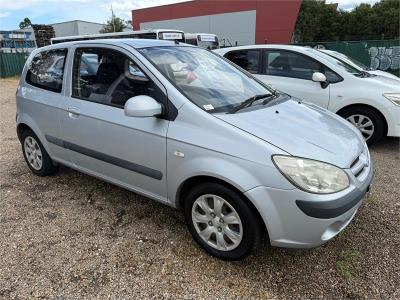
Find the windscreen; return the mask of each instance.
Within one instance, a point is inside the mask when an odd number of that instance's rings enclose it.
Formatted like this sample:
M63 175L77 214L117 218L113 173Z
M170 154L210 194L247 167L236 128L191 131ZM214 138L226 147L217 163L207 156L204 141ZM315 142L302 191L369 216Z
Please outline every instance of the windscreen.
M360 75L361 71L352 66L329 55L320 51L313 49L307 49L307 51L314 53L314 54L323 59L330 62L330 63L334 65L338 68L342 70L357 76Z
M197 43L199 47L210 50L217 49L219 48L219 44L218 39L215 35L209 35L199 34L197 37Z
M182 32L168 31L159 31L158 34L158 39L169 40L171 40L181 42L185 42L184 34Z
M357 60L345 55L340 53L336 54L325 53L345 63L351 63L358 67L359 68L363 70L368 70L368 67L362 63Z
M254 79L250 75L243 72L220 57L204 49L193 47L188 47L179 46L175 47L159 47L145 48L140 50L163 74L166 77L190 100L202 109L212 112L230 112L246 99L259 95L270 95L271 91L265 86Z

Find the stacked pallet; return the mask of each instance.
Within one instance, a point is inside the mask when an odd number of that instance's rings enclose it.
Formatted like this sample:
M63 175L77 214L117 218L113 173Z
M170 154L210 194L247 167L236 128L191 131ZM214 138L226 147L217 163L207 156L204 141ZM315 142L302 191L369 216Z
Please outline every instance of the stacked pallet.
M51 41L51 38L54 38L55 36L54 28L50 25L45 25L33 24L32 26L34 33L36 41L37 47L42 47L48 45L50 45Z

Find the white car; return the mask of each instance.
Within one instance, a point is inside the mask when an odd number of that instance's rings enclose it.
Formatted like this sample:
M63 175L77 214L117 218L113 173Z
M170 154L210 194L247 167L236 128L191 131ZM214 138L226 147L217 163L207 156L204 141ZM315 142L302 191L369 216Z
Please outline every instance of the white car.
M400 137L400 85L398 80L373 75L355 68L315 49L297 46L283 45L252 45L218 49L213 51L223 56L254 75L259 80L276 89L295 97L318 105L340 115L356 126L361 132L368 144L373 144L385 136L391 136Z
M318 50L330 56L335 58L340 61L348 64L352 66L360 71L365 71L371 74L382 76L398 80L400 80L400 78L397 76L388 72L380 70L373 70L357 60L347 56L344 54L336 51L330 50L324 50L320 49Z

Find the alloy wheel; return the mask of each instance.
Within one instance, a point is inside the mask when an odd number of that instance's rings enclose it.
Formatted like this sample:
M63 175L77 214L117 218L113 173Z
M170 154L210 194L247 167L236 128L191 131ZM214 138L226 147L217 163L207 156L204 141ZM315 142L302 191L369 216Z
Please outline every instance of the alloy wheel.
M223 251L230 251L238 247L243 237L243 226L239 215L237 212L229 202L219 196L210 194L199 196L194 202L192 208L192 221L195 228L202 240L215 249Z
M31 167L36 170L40 170L42 168L43 162L43 158L42 153L40 147L38 143L33 137L29 136L27 136L24 141L24 149L26 158Z
M355 114L350 116L346 118L346 120L353 124L353 125L359 129L363 136L366 141L370 139L373 136L374 132L374 125L371 119L368 117L364 115L359 114Z

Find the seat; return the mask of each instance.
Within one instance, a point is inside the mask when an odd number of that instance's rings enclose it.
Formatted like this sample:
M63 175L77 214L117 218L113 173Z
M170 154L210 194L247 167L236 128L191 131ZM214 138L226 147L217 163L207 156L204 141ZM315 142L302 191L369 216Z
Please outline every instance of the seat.
M93 92L97 94L105 94L113 82L120 76L121 72L119 69L118 65L115 63L101 63L98 68L96 75L96 83L92 85L93 89L92 93Z
M101 63L97 70L96 76L95 83L91 85L91 92L88 98L94 101L104 103L111 103L111 99L110 95L107 95L107 92L114 82L120 77L121 73L120 69L116 63Z
M282 54L277 57L269 64L268 71L268 75L277 76L281 76L290 77L290 73L291 69L288 56L286 54Z

